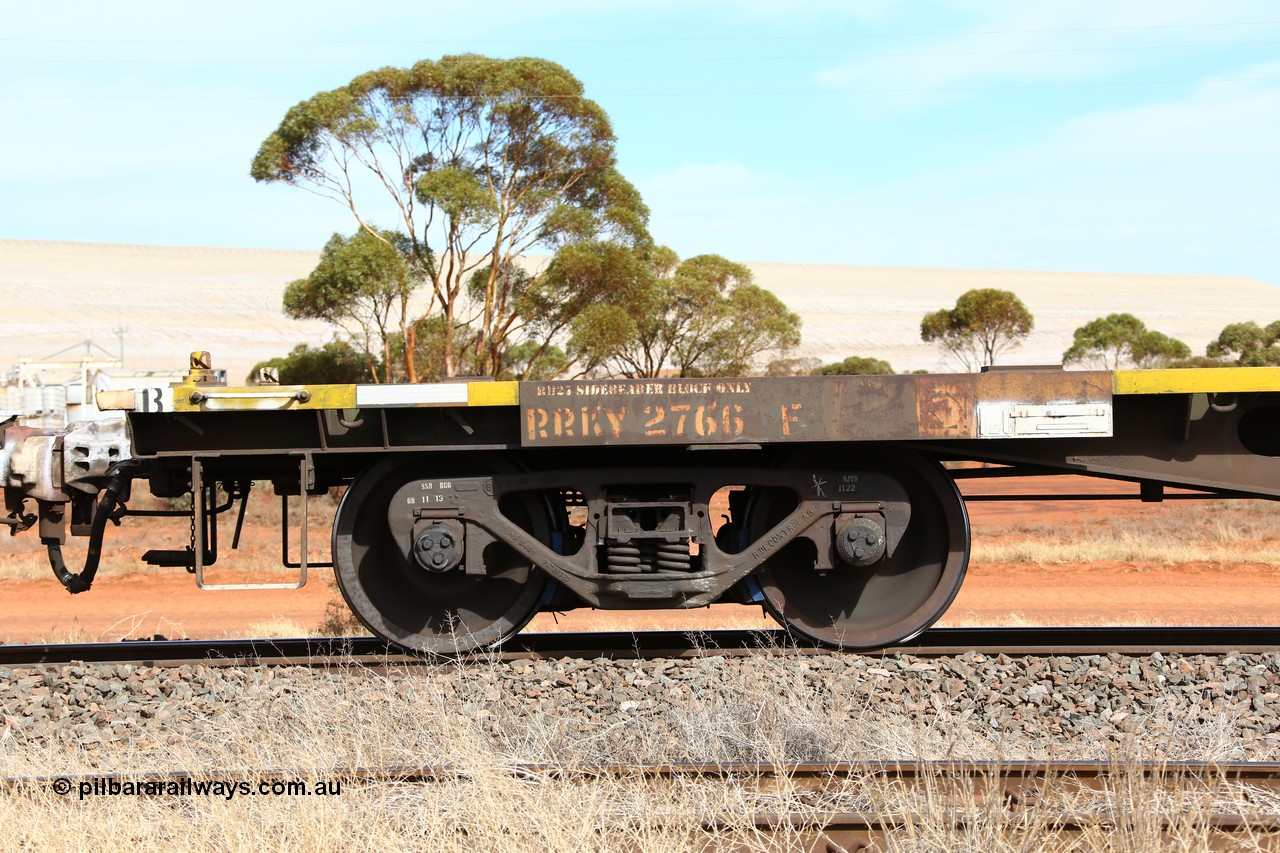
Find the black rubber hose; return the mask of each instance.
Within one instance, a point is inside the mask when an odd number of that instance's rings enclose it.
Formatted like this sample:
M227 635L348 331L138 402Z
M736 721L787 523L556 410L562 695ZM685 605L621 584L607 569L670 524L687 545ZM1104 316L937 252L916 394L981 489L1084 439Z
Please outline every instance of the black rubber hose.
M137 460L129 460L112 466L108 471L113 475L104 490L95 510L84 568L79 575L68 571L62 556L60 542L55 539L45 540L51 567L56 578L72 595L89 590L96 575L101 556L102 545L106 524L115 508L119 497L129 485L134 473L143 466Z

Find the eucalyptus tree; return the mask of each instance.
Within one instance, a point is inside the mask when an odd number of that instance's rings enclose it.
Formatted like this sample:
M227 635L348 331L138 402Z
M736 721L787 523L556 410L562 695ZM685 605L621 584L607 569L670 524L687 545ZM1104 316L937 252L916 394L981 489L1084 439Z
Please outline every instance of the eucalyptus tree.
M562 248L552 259L543 276L522 291L515 310L526 319L520 332L526 341L528 358L521 376L551 369L549 364L559 360L559 372L591 373L632 343L638 332L632 314L649 295L647 254L611 241L583 241ZM557 342L566 342L563 351Z
M1063 355L1063 363L1095 363L1106 369L1118 369L1127 363L1143 368L1160 367L1190 356L1190 349L1185 343L1157 331L1148 329L1143 321L1130 313L1115 313L1091 321L1075 330L1072 345Z
M682 261L667 247L655 247L637 255L640 264L622 278L627 285L580 313L571 326L570 351L585 363L605 366L613 373L634 377L655 377L668 370L682 376L748 374L756 371L758 359L769 352L784 356L800 343L800 317L789 310L773 293L755 284L748 268L717 255L703 254Z
M264 140L251 166L254 179L300 187L345 205L365 232L375 236L387 234L374 223L392 219L407 238L407 263L427 292L399 322L407 380L418 381L416 334L423 319L437 311L444 319L443 374L457 375L462 346L470 346L484 370L499 373L512 305L502 302L516 258L530 252L552 253L583 240L616 241L631 247L647 242L647 211L637 191L617 170L613 129L602 107L584 96L581 82L558 64L537 58L496 59L468 54L423 61L408 68L383 68L360 75L345 86L317 94L289 109L277 129ZM524 289L538 284L540 273L519 284ZM484 271L481 287L472 281L476 271Z
M967 291L958 298L954 308L928 313L921 322L921 337L924 342L937 342L942 349L955 357L970 371L994 364L1000 352L1017 347L1030 333L1035 322L1029 311L1013 292L991 288L981 288Z
M895 372L889 362L872 357L854 356L846 357L843 361L822 366L812 371L816 375L891 375Z
M1233 359L1238 366L1280 366L1280 321L1273 322L1264 327L1253 321L1230 323L1220 333L1218 337L1207 346L1206 355L1215 359Z
M295 347L285 356L264 360L255 364L246 378L247 383L257 383L262 368L275 371L277 380L284 385L307 384L351 384L364 382L377 373L378 364L370 366L366 356L347 341L335 340L315 348L302 344Z
M365 360L369 375L375 381L391 381L393 372L392 349L407 317L413 285L412 271L405 259L406 241L403 235L392 232L358 231L349 238L334 234L323 249L318 264L309 275L286 285L282 301L286 315L298 319L322 319L341 329Z

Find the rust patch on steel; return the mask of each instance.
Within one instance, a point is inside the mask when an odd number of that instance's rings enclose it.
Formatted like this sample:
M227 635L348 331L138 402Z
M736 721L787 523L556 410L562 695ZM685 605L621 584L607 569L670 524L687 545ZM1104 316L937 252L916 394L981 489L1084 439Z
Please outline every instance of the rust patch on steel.
M1067 402L1083 403L1111 401L1111 373L1100 371L1038 371L994 370L976 376L978 399L982 401L1008 401L1031 405L1042 405Z
M975 436L974 405L974 384L971 377L957 377L957 381L939 381L935 376L920 379L917 385L916 408L919 436L927 438L969 438Z

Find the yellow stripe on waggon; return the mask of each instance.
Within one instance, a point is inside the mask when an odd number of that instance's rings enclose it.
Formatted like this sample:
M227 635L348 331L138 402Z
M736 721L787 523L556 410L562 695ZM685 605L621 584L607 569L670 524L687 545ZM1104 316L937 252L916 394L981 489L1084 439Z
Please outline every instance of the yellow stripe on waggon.
M356 385L290 385L226 386L181 384L165 389L143 389L136 392L139 403L135 410L148 412L255 411L341 409L356 408Z
M268 385L237 387L192 384L188 383L129 391L119 401L107 394L104 401L109 407L142 412L179 412L405 408L447 406L514 406L518 404L518 382L498 382L368 385Z
M310 393L311 398L306 408L329 409L348 409L355 408L356 386L349 384L342 385L321 385L305 386Z
M519 383L512 381L494 381L492 382L476 382L468 383L468 406L513 406L519 403Z
M1113 376L1113 393L1117 395L1213 393L1280 392L1280 367L1239 367L1235 368L1205 368L1114 371Z

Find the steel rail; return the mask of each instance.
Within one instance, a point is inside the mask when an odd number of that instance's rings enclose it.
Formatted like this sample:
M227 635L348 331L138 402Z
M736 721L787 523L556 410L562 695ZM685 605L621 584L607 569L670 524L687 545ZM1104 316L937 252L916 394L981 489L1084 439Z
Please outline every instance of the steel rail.
M1129 849L1135 842L1114 844L1107 836L1135 831L1149 849L1186 849L1185 841L1179 842L1179 834L1192 833L1195 849L1210 851L1267 850L1280 849L1275 836L1280 829L1280 815L1247 816L1229 813L1185 820L1156 819L1151 826L1139 826L1139 821L1102 818L1096 816L1065 813L1057 816L1039 815L1035 823L1029 826L1011 814L1000 828L1000 834L1033 833L1038 843L1024 847L1030 850L1062 849L1067 850L1099 849L1081 846L1091 834L1093 843L1104 842L1106 849ZM749 819L753 826L752 836L767 849L821 850L830 853L853 851L896 849L905 842L914 848L923 834L929 833L937 840L938 833L954 833L953 843L960 849L971 849L974 838L991 818L957 816L949 820L918 814L892 816L855 812L834 812L816 815L803 813L757 814ZM704 830L711 833L741 829L740 823L718 821L703 825ZM722 849L712 838L701 848L710 851ZM931 844L923 844L924 849L937 849Z
M701 820L701 830L715 834L748 828L765 838L820 843L847 850L885 840L906 829L929 827L963 832L985 821L1007 821L1009 831L1029 828L1075 836L1087 831L1132 829L1139 819L1125 813L1059 805L1052 795L1107 795L1138 779L1162 786L1197 785L1197 792L1219 794L1227 784L1280 792L1280 763L1021 761L950 760L776 764L721 763L584 765L514 764L501 772L522 782L687 782L731 784L776 804L774 808L737 816L721 815ZM65 797L81 791L109 791L109 785L133 783L135 792L156 796L192 795L195 782L258 783L318 782L367 785L382 783L405 784L467 783L475 780L475 772L462 767L402 766L110 773L0 778L0 787L13 791L49 789ZM1207 813L1173 818L1143 816L1144 827L1166 833L1192 828L1216 834L1228 846L1240 835L1280 833L1280 814ZM867 794L891 792L901 800L913 790L925 790L934 806L945 804L941 810L926 814L888 805L876 812Z
M618 779L733 781L759 792L837 793L836 785L849 782L864 783L870 779L923 784L940 781L980 783L970 790L977 803L994 796L1011 805L1032 803L1049 783L1065 780L1084 790L1103 791L1117 779L1142 779L1161 782L1191 780L1240 783L1280 792L1280 762L1145 761L1131 762L1076 760L1003 760L949 759L933 761L926 760L771 763L709 762L634 764L578 764L518 763L507 766L502 772L514 778L567 780ZM201 779L240 781L283 781L303 779L329 779L362 783L385 781L423 783L465 780L474 777L474 771L447 765L392 765L367 767L226 769L202 771L176 771L116 772L0 777L0 785L8 788L48 784L62 778L73 785L88 781L164 782Z
M934 628L907 642L863 654L883 655L904 654L932 658L975 652L987 655L1038 656L1105 654L1268 652L1280 650L1280 627L1127 627L1069 628ZM0 667L63 665L73 663L168 665L194 664L217 665L259 664L327 666L350 664L420 663L443 659L414 655L373 637L331 638L182 640L147 640L101 643L0 645ZM517 636L500 649L466 655L463 659L504 660L539 658L581 658L642 659L702 657L713 655L793 654L810 655L835 654L833 650L813 645L782 631L711 630L525 634Z

